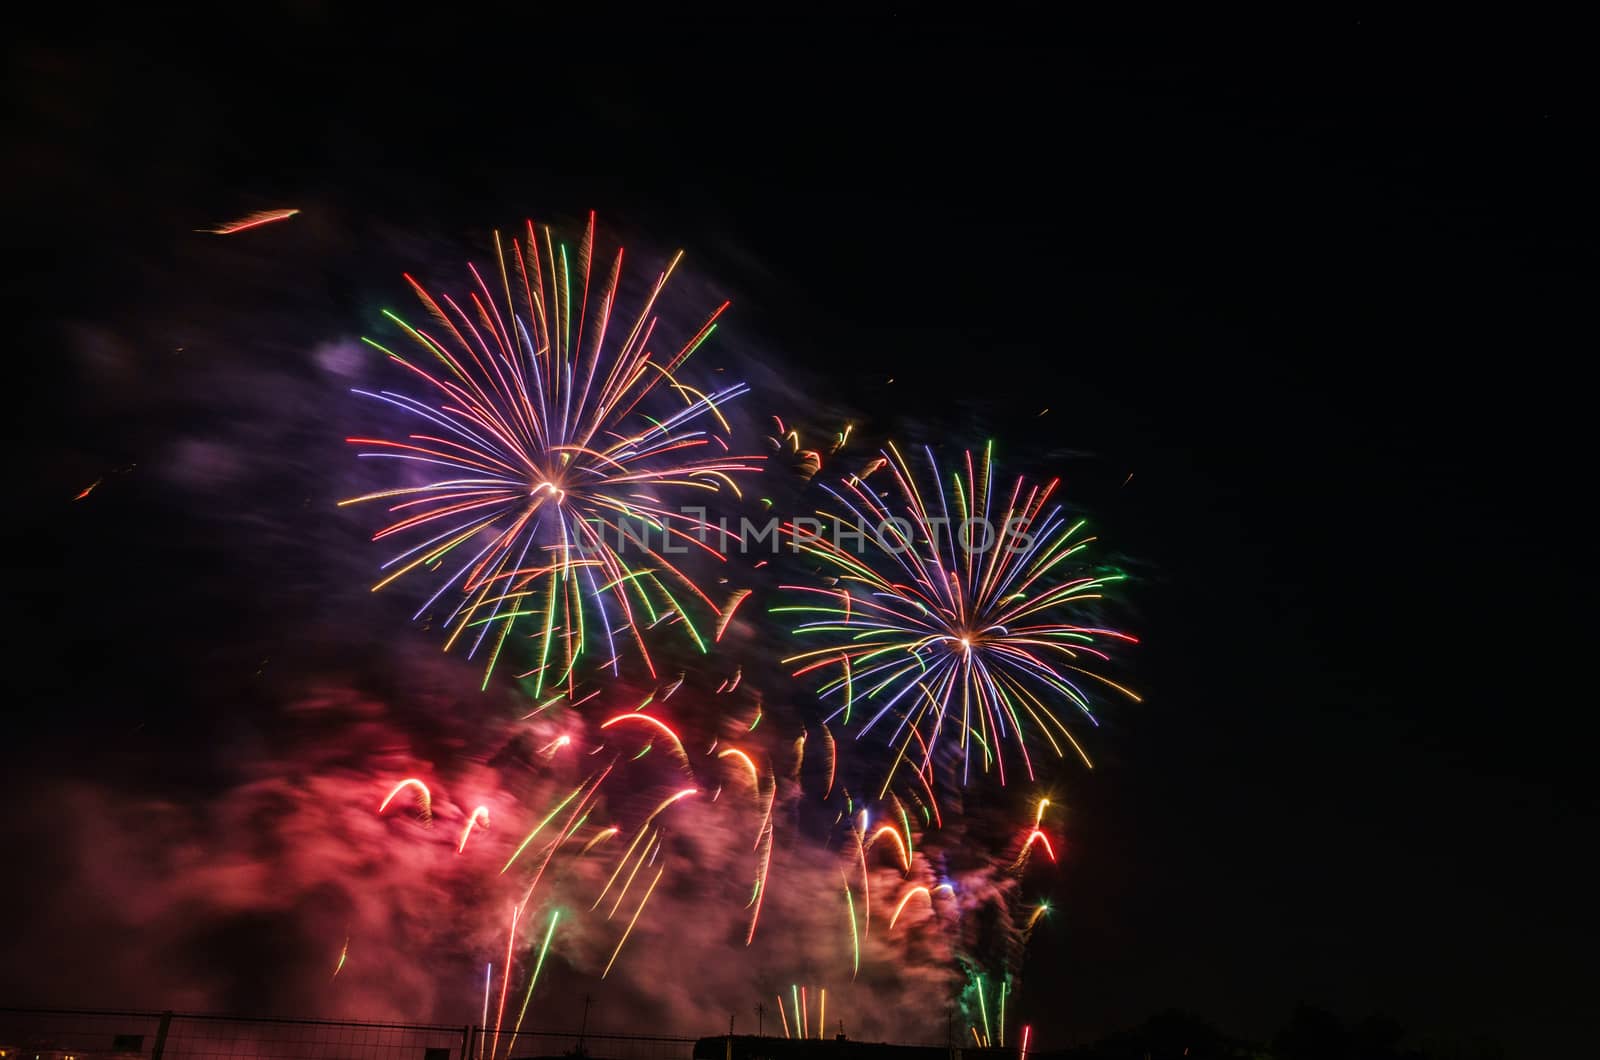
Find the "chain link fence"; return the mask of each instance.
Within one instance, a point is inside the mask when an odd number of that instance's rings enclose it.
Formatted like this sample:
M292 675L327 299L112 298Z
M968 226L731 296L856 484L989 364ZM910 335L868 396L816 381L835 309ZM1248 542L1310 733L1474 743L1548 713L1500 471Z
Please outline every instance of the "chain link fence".
M0 1008L0 1060L492 1060L526 1060L580 1056L595 1060L693 1060L695 1039L595 1033L499 1032L483 1027L301 1019L280 1019L127 1011Z

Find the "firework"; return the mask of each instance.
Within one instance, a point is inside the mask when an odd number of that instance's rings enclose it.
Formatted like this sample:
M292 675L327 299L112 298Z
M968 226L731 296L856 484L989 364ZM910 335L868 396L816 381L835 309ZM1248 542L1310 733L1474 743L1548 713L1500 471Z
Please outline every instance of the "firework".
M644 895L617 944L601 975L602 980L606 977L627 940L666 869L664 865L657 873Z
M1041 845L1052 863L1056 861L1056 855L1053 847L1041 826L1044 813L1050 804L1049 798L1041 798L1036 808L1035 819L1023 842L1020 850L1012 866L1013 871L1020 873L1026 866L1035 845Z
M1042 845L1052 862L1056 860L1054 851L1050 844L1048 839L1042 831L1035 829L1029 835L1024 845L1022 856L1025 858L1036 842Z
M425 823L431 823L432 815L432 805L431 794L425 783L417 778L406 778L394 786L379 806L378 811L380 816L402 791L410 790L415 793L419 813Z
M721 611L695 582L664 555L694 547L720 562L722 554L706 542L712 525L668 506L664 493L738 491L734 476L757 469L761 458L732 455L715 430L728 431L719 407L747 392L743 383L704 393L679 380L678 370L714 331L725 302L675 351L658 354L656 304L682 253L659 275L634 322L624 329L611 326L623 261L620 249L604 279L592 290L594 215L574 253L532 225L507 248L496 233L497 268L493 286L475 267L464 304L447 294L436 297L406 276L434 324L414 326L386 311L422 355L412 358L365 339L422 384L425 398L387 390L356 392L408 415L415 431L398 437L350 438L367 459L399 461L421 479L349 499L342 504L381 501L394 519L373 540L403 542L374 591L420 568L439 575L437 586L413 617L443 607L447 649L464 641L471 656L487 646L485 685L508 639L521 630L536 640L535 696L548 684L571 686L580 660L598 653L615 674L622 642L630 640L652 675L656 672L641 632L674 613L702 651L706 646L684 606L692 598L717 617Z
M299 208L260 211L227 223L220 224L211 228L198 230L207 234L230 235L288 219L300 213Z
M847 878L844 883L844 890L849 923L852 948L852 979L859 974L860 962L860 938L857 925L853 896Z
M736 748L725 748L717 752L718 758L733 757L745 767L748 773L752 789L760 798L760 782L757 768L754 762L747 753Z
M751 589L740 589L734 591L730 596L717 623L714 636L715 641L720 642L740 604L751 595Z
M457 849L458 854L463 852L468 839L475 827L480 826L487 831L489 827L489 812L487 807L480 805L473 810L462 832Z
M598 844L614 836L620 832L620 828L616 826L609 826L599 832L587 842L580 852L580 857L587 854Z
M507 939L506 957L503 967L501 990L497 1008L494 1036L491 1044L490 1057L496 1056L511 974L511 965L518 924L522 907L514 902L511 907L511 916Z
M909 874L911 870L911 857L907 845L893 825L885 824L875 831L872 836L867 842L866 847L869 852L872 847L881 838L887 837L895 847L898 852L900 864L904 872Z
M821 534L807 534L791 523L785 529L798 548L821 563L831 577L824 585L789 585L805 602L772 610L805 616L795 633L829 643L789 657L797 675L831 671L819 694L835 706L826 720L859 718L858 737L885 725L896 756L883 785L886 792L898 766L907 761L931 793L935 751L945 740L959 753L963 784L975 759L1005 782L1009 746L1031 779L1034 775L1030 744L1041 736L1059 757L1067 744L1093 766L1057 707L1069 707L1096 725L1087 680L1138 698L1093 668L1108 661L1107 642L1136 642L1132 636L1085 620L1084 612L1123 574L1079 571L1071 565L1091 541L1055 498L1059 479L1042 486L1018 478L1009 490L996 484L990 445L978 457L969 451L946 483L929 448L929 473L922 481L892 444L862 474L825 488L838 509L820 512L827 524ZM882 493L866 484L865 476L887 468L891 488Z
M522 1006L512 1032L513 1043L521 1025L541 972L560 917L560 911L552 911L545 937L529 982Z
M662 928L683 928L687 911L730 873L749 872L746 946L753 946L765 904L771 924L751 965L805 939L804 965L837 977L848 960L854 992L882 987L881 958L965 966L963 1002L979 1046L1005 1045L1011 978L1041 910L1022 906L1020 895L1035 849L1056 860L1041 797L1031 826L1014 831L974 793L951 800L948 831L938 795L971 770L1031 776L1044 744L1064 758L1092 714L1110 644L1134 639L1091 620L1090 610L1119 575L1083 567L1087 538L1057 500L1058 484L998 483L989 450L965 454L954 476L895 450L846 459L857 473L825 485L819 476L852 437L848 424L813 450L780 421L772 443L826 499L821 534L783 527L801 557L771 563L812 572L784 578L802 647L786 661L797 676L814 674L825 710L802 717L780 691L764 728L766 676L756 667L746 683L736 656L657 672L646 631L675 625L704 652L760 641L766 626L736 571L709 584L717 602L672 561L697 546L721 563L705 534L722 530L679 514L679 495L736 490L760 458L731 455L722 407L745 392L742 383L704 393L686 384L679 368L713 331L721 309L685 341L656 356L658 299L674 267L659 275L632 324L612 324L621 264L594 263L593 220L574 252L541 229L497 245L497 259L458 300L414 287L432 321L397 323L421 356L382 351L419 381L418 397L383 390L365 395L414 420L413 432L351 440L407 477L347 503L380 502L392 517L375 538L399 543L377 586L431 579L420 609L470 656L482 652L485 684L502 657L531 651L526 709L506 713L517 751L494 759L534 773L497 788L494 832L481 805L462 822L454 859L444 838L397 827L395 839L431 847L460 874L479 871L512 901L508 928L495 904L491 957L507 929L499 990L486 963L482 1022L494 1015L490 1060L506 1030L509 1056L549 959L600 979L643 962L657 975L681 955L628 941L650 907ZM786 1036L809 1037L815 996L817 1037L826 1037L826 991L810 973L780 1002ZM420 778L390 788L379 813L405 792L428 820L432 797ZM872 875L891 918L873 943ZM650 675L623 674L620 661L636 654ZM627 532L635 524L657 533L657 548ZM602 694L605 711L576 710ZM971 526L999 540L971 542ZM486 791L475 770L468 793Z
M1051 908L1047 900L1041 900L1034 908L1026 921L1023 932L1024 941L1029 937L1040 919L1048 915Z
M628 876L619 890L612 906L606 917L608 921L614 917L626 895L631 888L633 881L639 871L654 854L660 845L660 834L652 831L650 839L640 854Z
M898 904L891 918L889 926L891 931L902 913L911 900L920 893L924 897L928 899L931 907L931 891L925 886L918 885L907 891Z
M747 947L753 942L769 881L771 862L775 841L775 830L773 816L777 793L777 778L769 769L767 780L769 788L763 822L757 836L755 847L758 851L759 860L753 893L749 905L753 909L746 939Z
M829 755L829 764L825 791L822 796L825 801L831 794L836 777L838 764L836 743L829 728L824 723L821 727Z
M681 739L676 731L656 717L646 714L634 712L615 716L602 723L600 727L604 730L623 722L641 723L666 736L684 765L688 767L688 756Z
M588 780L575 789L560 802L545 816L516 849L501 871L502 875L510 868L533 841L559 812L573 800L588 784Z
M983 1045L988 1047L991 1037L983 980L980 974L977 983L977 995L979 1003L980 1013L983 1023Z

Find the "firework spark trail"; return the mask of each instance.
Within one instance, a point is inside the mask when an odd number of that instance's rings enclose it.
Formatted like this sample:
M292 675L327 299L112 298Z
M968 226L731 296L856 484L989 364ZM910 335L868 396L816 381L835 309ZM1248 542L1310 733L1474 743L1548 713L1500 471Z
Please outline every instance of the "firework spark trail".
M521 903L524 908L531 900L533 895L555 855L570 837L580 828L587 817L585 810L610 772L612 767L607 767L573 810L557 838L546 846L545 855L528 886Z
M367 459L396 461L432 478L419 485L398 485L340 503L387 502L396 520L373 536L410 542L386 564L374 591L421 567L437 570L449 558L449 572L415 615L419 618L450 592L456 600L445 620L447 650L465 637L472 657L488 644L485 682L519 623L538 639L535 696L548 684L571 687L579 662L600 647L616 673L619 637L629 637L651 675L656 671L640 630L673 612L702 653L707 647L670 583L720 618L723 610L666 555L694 548L718 561L725 559L706 538L723 530L664 503L654 490L739 493L734 476L758 470L762 457L732 455L703 421L728 429L720 407L748 392L743 383L706 393L682 383L675 374L716 328L726 302L673 354L653 355L649 343L656 334L656 302L682 255L663 270L621 345L605 345L621 272L620 250L589 314L594 217L591 213L579 254L582 294L575 339L567 247L528 223L525 240L495 238L501 293L494 293L475 267L464 305L449 295L434 296L408 275L406 279L439 330L412 325L387 310L384 315L440 370L430 370L371 339L363 340L426 386L430 401L393 391L355 391L417 421L417 432L400 437L351 438ZM638 410L671 393L679 407L656 418ZM624 553L636 548L643 565L631 566Z
M601 975L602 980L606 977L631 933L639 917L654 891L665 869L664 864L657 872L628 925L618 942L617 946Z
M768 780L770 788L762 826L758 834L755 846L759 851L760 863L757 873L754 892L750 903L752 913L745 945L750 946L754 939L768 887L772 855L775 842L775 830L773 816L777 793L777 778L769 769Z
M829 756L829 764L825 789L822 797L825 802L831 794L837 774L837 745L827 725L823 723L821 727L827 747Z
M904 750L914 738L925 747L916 771L927 773L942 735L953 742L961 760L961 781L966 782L975 756L1005 784L1008 744L1033 779L1029 734L1043 737L1059 757L1063 740L1092 766L1072 731L1046 701L1059 698L1097 725L1082 678L1087 677L1136 699L1132 692L1083 664L1108 661L1104 641L1136 643L1135 637L1079 618L1122 574L1079 574L1066 564L1094 539L1078 537L1083 522L1070 522L1054 497L1059 479L1039 487L1020 478L996 499L991 444L977 461L968 451L948 493L930 448L926 496L905 457L891 444L881 459L895 486L883 495L854 476L826 490L839 509L818 513L832 523L833 534L807 533L791 522L783 528L796 547L824 564L839 580L826 586L786 585L803 602L771 610L806 616L794 631L803 636L819 635L832 643L787 657L796 675L836 668L819 690L824 700L844 696L828 722L865 703L871 710L857 730L860 738L893 713L897 720L887 742ZM857 553L840 544L856 537L876 546Z
M514 1042L522 1024L530 1001L535 989L560 917L560 911L556 910L551 913L549 925L543 942L520 1010L508 1044L508 1052L515 1047Z
M906 864L908 872L915 855L909 818L899 799L895 797L894 799L901 821L904 832L904 848Z
M591 906L591 911L597 909L631 858L640 841L652 837L654 833L652 828L641 827L635 834L633 841L629 844L611 875Z
M580 857L587 854L593 847L606 840L614 836L620 832L620 828L616 826L609 826L599 832L587 842L580 852Z
M548 758L552 757L560 750L571 745L571 736L563 734L541 747L538 752L542 756Z
M489 828L489 812L486 806L480 805L473 810L462 832L457 849L458 854L463 852L468 839L475 827L481 823L482 828L486 830Z
M900 901L891 919L889 927L892 932L895 924L911 899L919 893L928 898L931 907L931 893L927 887L919 885L907 891Z
M715 629L714 641L720 642L732 620L737 609L751 594L751 589L740 589L733 592L728 602L723 609Z
M744 765L748 773L752 787L759 800L760 794L760 783L757 769L754 762L745 751L735 748L725 748L717 752L719 758L733 757Z
M851 832L856 844L856 849L861 871L861 882L863 890L864 936L870 937L871 914L870 909L870 874L866 860L866 846L863 836L863 829L858 829L852 821Z
M555 806L539 823L516 849L501 870L501 874L504 874L557 814L586 788L589 782L587 779Z
M488 1023L488 1013L490 994L490 987L492 975L492 962L486 962L485 966L484 989L484 996L482 1016L480 1023L480 1027L487 1027Z
M866 844L868 852L879 838L886 836L890 839L897 850L903 871L908 875L911 870L911 860L909 851L900 834L892 824L885 824L875 831Z
M635 838L624 853L613 873L591 907L591 910L597 907L618 877L642 838L649 832L653 832L650 826L654 819L668 808L684 798L698 794L698 788L684 788L669 796L655 807L641 824L635 834Z
M613 717L602 723L600 727L604 730L623 722L638 722L647 724L666 736L670 741L686 768L689 767L689 759L681 739L675 730L654 716L641 713L627 713Z
M608 921L612 919L623 901L637 873L653 855L660 845L660 834L655 834L653 838L646 846L618 892L612 907L605 917Z
M1031 829L1024 840L1017 856L1012 865L1012 872L1020 873L1024 870L1030 858L1031 852L1036 843L1042 844L1052 863L1058 861L1052 845L1042 829L1041 824L1044 813L1051 801L1047 798L1041 798L1036 807L1035 818Z
M503 964L502 985L497 1010L494 1033L490 1053L491 1059L496 1055L510 980L512 955L515 943L517 925L521 912L521 905L513 903L511 909L511 922L508 931L505 963Z
M1048 839L1042 831L1035 829L1029 835L1023 849L1024 857L1036 842L1042 844L1052 862L1056 860L1053 849Z
M205 234L226 235L234 234L291 218L302 211L292 208L257 212L234 221L221 224L211 228L196 230Z
M349 946L349 937L346 937L337 960L336 966L330 978L330 981L336 978L345 965L347 959Z
M858 930L852 893L847 878L844 883L844 890L849 921L853 957L852 974L852 980L859 974L860 962L860 938Z
M425 823L432 823L432 808L431 793L425 783L417 778L406 778L393 787L378 808L378 814L382 814L398 794L407 789L415 791L420 815Z

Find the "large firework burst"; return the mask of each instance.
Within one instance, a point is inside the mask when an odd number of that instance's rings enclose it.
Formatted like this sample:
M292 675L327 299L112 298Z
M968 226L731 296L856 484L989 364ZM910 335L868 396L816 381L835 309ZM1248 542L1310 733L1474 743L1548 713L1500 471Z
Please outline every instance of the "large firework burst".
M1067 744L1090 762L1061 713L1070 709L1096 725L1084 678L1137 697L1092 667L1110 660L1102 646L1108 641L1133 643L1135 637L1088 621L1085 610L1120 573L1082 570L1078 556L1092 540L1055 500L1059 479L1040 486L1018 478L1008 491L996 488L990 445L977 460L969 450L946 486L930 448L926 449L928 472L923 484L892 443L864 474L824 488L841 509L823 512L820 533L787 527L798 549L823 562L830 584L784 586L805 595L804 602L772 610L810 616L795 633L829 642L784 660L800 666L794 673L830 672L819 693L838 704L827 719L860 717L859 736L892 719L889 740L896 750L883 790L899 765L908 761L931 787L935 752L945 740L958 747L963 783L975 758L1005 781L1008 743L1033 778L1030 740L1041 735L1059 757ZM887 471L893 486L881 495L865 478Z
M474 266L464 305L447 295L434 296L405 276L438 327L432 332L384 312L422 351L422 363L365 340L427 385L426 399L386 390L357 392L402 410L417 421L417 431L398 438L352 438L364 457L404 461L423 478L343 502L387 501L395 520L373 536L407 543L387 564L376 590L419 568L440 573L440 584L417 612L418 618L446 599L447 648L465 639L472 653L489 644L485 683L514 629L535 640L534 689L571 682L579 660L600 650L615 671L621 640L630 640L655 675L641 630L664 620L679 621L704 651L704 642L684 604L690 596L716 615L717 605L662 551L683 552L691 545L720 560L720 552L706 545L707 524L663 501L663 489L738 490L731 476L754 469L761 458L730 454L720 405L746 392L743 383L704 393L680 381L676 372L715 329L725 302L674 353L653 354L658 298L681 257L681 251L658 277L620 343L612 321L623 260L619 248L603 284L592 290L593 214L575 254L530 222L507 249L496 232L497 274L486 280Z

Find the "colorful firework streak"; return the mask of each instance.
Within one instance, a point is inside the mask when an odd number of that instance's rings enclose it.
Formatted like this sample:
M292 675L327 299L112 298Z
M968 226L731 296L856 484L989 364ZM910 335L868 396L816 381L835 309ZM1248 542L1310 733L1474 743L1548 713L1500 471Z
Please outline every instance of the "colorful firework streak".
M403 542L374 591L420 568L440 575L439 584L413 617L445 607L446 649L464 641L471 656L487 647L484 686L513 631L529 630L537 643L533 693L565 683L570 693L580 661L596 655L615 674L622 646L630 641L654 677L655 670L641 631L674 615L703 652L707 648L685 605L696 601L715 621L723 611L666 553L695 549L719 562L725 557L706 540L715 527L666 503L664 493L738 491L734 476L758 469L761 457L732 455L720 406L747 392L742 382L704 393L679 379L680 368L716 329L725 302L685 341L659 354L657 303L682 253L659 274L632 325L612 326L623 259L620 249L602 279L592 274L595 228L592 213L575 250L531 224L507 247L496 232L496 268L488 278L469 265L474 284L463 300L431 293L405 276L434 323L413 326L391 311L384 314L418 349L420 357L407 356L365 339L424 386L424 398L388 390L356 392L406 414L417 426L402 437L350 437L364 458L399 462L422 480L372 492L341 503L384 502L393 520L373 540Z
M931 449L926 449L929 473L922 481L892 443L864 474L824 488L839 510L818 512L826 524L820 533L805 533L792 523L784 529L798 548L822 564L830 576L824 585L788 585L804 602L771 610L805 616L794 632L829 643L788 657L797 675L831 670L819 694L834 706L826 721L859 719L858 738L892 719L888 738L895 755L882 789L887 791L899 765L908 761L928 790L934 787L935 751L948 742L959 752L961 782L966 783L974 759L1005 783L1008 745L1033 780L1032 741L1041 736L1059 757L1067 744L1093 767L1058 708L1068 707L1096 725L1085 678L1138 698L1093 667L1108 662L1107 642L1136 643L1134 636L1085 620L1084 611L1124 574L1078 572L1071 564L1092 541L1056 500L1059 479L1040 486L1019 478L1007 489L996 484L990 444L978 457L968 450L946 485ZM887 468L893 487L882 493L866 483L865 476Z

